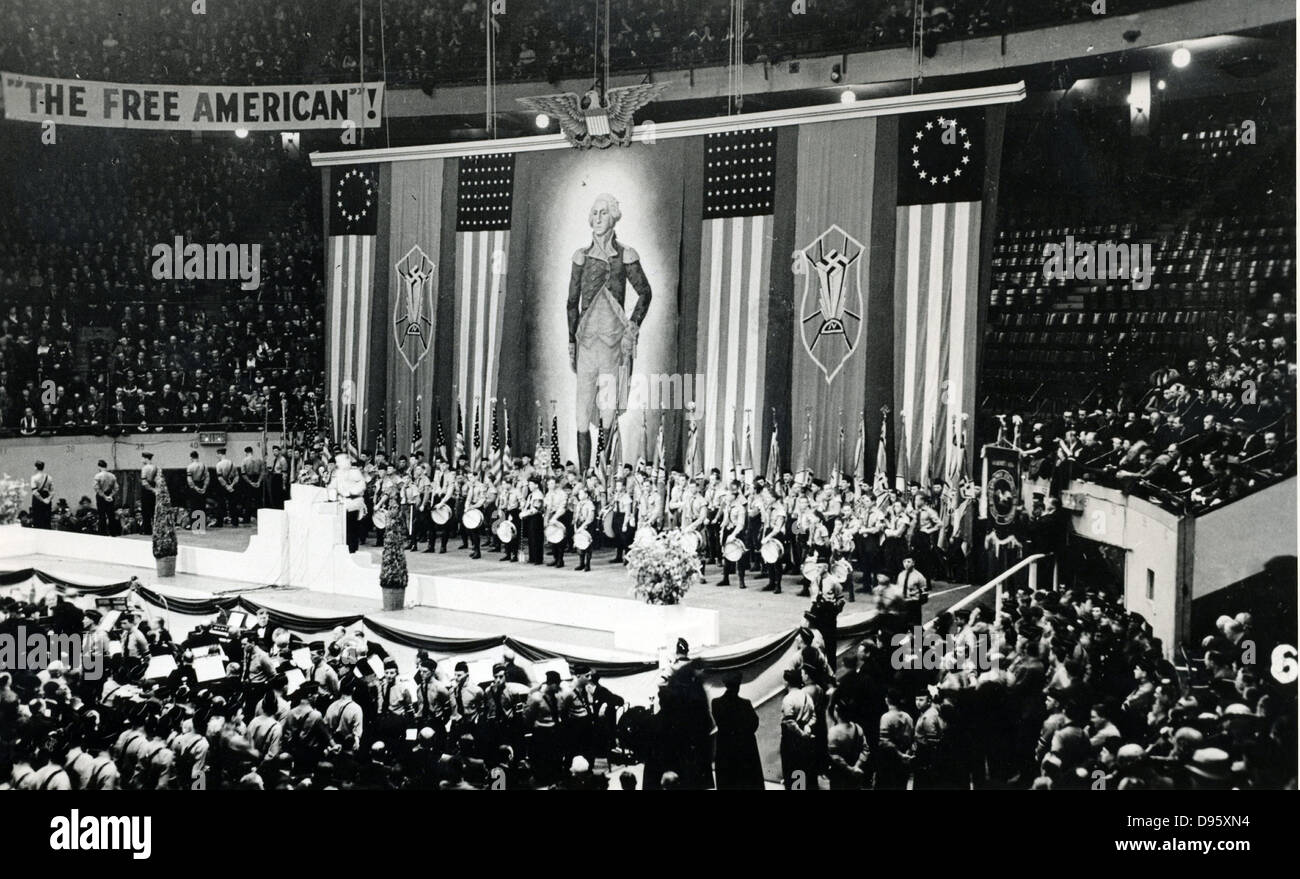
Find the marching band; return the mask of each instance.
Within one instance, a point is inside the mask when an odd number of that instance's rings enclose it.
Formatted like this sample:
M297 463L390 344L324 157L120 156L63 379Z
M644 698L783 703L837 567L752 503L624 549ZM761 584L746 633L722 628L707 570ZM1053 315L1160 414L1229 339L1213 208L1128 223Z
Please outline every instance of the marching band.
M809 597L824 577L834 581L850 602L856 600L857 582L874 585L882 574L892 581L903 570L906 557L929 579L963 580L967 575L977 484L966 480L953 489L938 482L929 489L915 483L899 490L834 475L825 481L787 472L770 484L762 477L726 478L718 468L695 476L642 464L624 464L607 481L594 467L584 478L572 463L560 468L538 467L527 456L508 463L495 478L461 458L454 468L441 458L430 464L420 454L389 461L381 454L359 467L366 481L361 533L376 532L376 546L382 545L384 530L399 518L412 551L446 553L449 539L457 535L472 559L482 558L485 541L500 562L565 567L566 554L577 553L577 571L590 572L596 550L613 550L609 564L626 564L626 552L644 530L678 530L699 555L706 573L709 565L721 568L717 585L748 589L747 572L762 578L764 591L780 594L785 576L798 576L799 595ZM328 465L304 468L299 481L321 485L330 478Z

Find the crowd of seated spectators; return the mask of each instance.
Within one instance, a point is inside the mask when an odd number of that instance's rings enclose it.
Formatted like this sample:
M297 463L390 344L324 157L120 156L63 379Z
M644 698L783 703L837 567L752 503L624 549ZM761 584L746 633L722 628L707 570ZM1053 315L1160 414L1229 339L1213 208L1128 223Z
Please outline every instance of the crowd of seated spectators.
M356 80L361 70L396 87L477 80L484 76L486 0L385 0L382 25L378 0L364 0L364 51L356 0L274 0L227 0L209 5L205 14L191 14L189 2L156 3L79 0L31 5L0 13L0 27L18 36L0 50L0 68L29 74L131 82L252 84ZM750 0L745 7L746 61L777 61L801 55L912 43L913 4L899 0L809 0L798 13L789 0ZM730 4L721 0L631 0L610 5L610 61L615 69L671 68L725 63L730 53ZM496 16L497 79L548 80L590 73L596 52L597 5L563 0L510 0L503 15ZM930 43L1063 22L1091 16L1091 0L947 0L925 5L925 32ZM1110 0L1109 15L1169 4L1172 0Z
M196 429L203 426L280 424L283 397L293 419L310 392L320 388L324 355L322 265L319 230L312 229L301 194L314 184L305 162L290 160L270 136L223 144L153 135L114 137L104 143L113 158L103 165L76 159L93 153L94 132L88 141L60 153L55 164L30 168L14 177L15 196L0 215L0 343L0 429L25 434L158 431L165 425ZM239 290L239 281L156 280L152 276L154 244L172 244L177 235L187 243L256 242L261 246L260 287L254 291Z

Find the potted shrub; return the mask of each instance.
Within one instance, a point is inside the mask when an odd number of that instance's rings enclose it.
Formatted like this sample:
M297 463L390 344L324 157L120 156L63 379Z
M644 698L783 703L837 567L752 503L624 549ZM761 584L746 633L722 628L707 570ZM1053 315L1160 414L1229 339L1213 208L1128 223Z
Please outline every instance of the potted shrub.
M698 556L681 542L681 531L673 530L649 536L633 545L627 552L628 571L633 580L632 594L651 605L677 605L692 586L699 584L701 577L701 566Z
M177 551L177 542L169 493L165 479L159 479L152 528L152 548L156 563L156 569L158 577L172 577L175 573Z
M389 523L385 531L380 573L380 583L383 600L383 611L403 610L405 603L405 593L409 580L405 551L407 544L407 536L403 519L395 510L390 510Z

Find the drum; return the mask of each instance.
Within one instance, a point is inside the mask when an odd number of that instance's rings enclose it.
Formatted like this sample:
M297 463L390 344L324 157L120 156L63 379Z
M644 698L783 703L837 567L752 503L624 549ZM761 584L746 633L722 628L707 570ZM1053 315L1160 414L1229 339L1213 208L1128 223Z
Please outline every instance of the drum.
M680 538L681 544L686 551L693 554L698 552L700 547L701 541L699 533L695 531L683 531Z
M774 538L770 538L762 542L760 553L764 562L770 565L776 563L782 556L784 549L783 544L778 540Z
M433 508L431 515L432 521L437 525L441 526L447 524L450 520L452 516L452 511L450 506L446 504L441 504Z
M853 573L850 563L844 559L838 559L831 564L829 575L833 577L842 585L848 583Z
M826 565L818 561L814 558L809 558L803 565L801 571L803 577L811 582L816 582L821 575L826 569Z
M587 528L581 528L575 533L574 540L574 546L580 551L585 551L591 547L593 540L591 533Z
M604 511L602 518L602 527L604 532L607 537L612 538L616 536L614 527L615 515L615 511L612 506Z
M515 536L516 530L512 521L508 518L501 520L497 525L495 531L498 539L503 543L509 543L513 541Z
M462 524L465 529L469 531L477 531L483 524L484 518L481 509L469 509L464 512L462 519Z
M551 523L546 526L545 531L545 539L548 544L555 545L563 542L565 535L565 529L563 525L559 523Z
M725 542L722 551L722 555L727 561L735 563L739 561L745 554L746 548L743 542L738 539L732 538Z
M375 508L372 518L372 523L376 529L386 529L389 523L389 513L387 505Z

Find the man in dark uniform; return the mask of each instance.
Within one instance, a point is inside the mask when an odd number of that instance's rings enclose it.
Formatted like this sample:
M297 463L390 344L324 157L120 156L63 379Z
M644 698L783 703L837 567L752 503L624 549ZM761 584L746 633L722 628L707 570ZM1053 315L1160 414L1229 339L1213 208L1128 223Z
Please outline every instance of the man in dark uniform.
M269 482L269 499L270 507L274 509L283 509L285 501L289 494L289 462L279 445L272 445L271 470Z
M45 471L45 462L37 460L34 465L36 470L31 479L31 491L32 495L30 511L31 527L47 530L51 528L51 524L53 481Z
M117 479L108 469L107 461L99 460L97 464L99 470L93 478L96 501L99 534L106 536L118 536L120 532L120 525L116 517Z
M142 452L143 463L140 471L141 493L141 511L142 529L144 533L150 533L156 504L157 483L160 477L159 469L153 462L153 454L149 452Z
M599 422L613 425L616 411L625 403L628 378L635 355L638 334L651 300L651 289L636 251L618 241L613 230L622 215L618 201L610 194L601 194L595 198L588 216L593 235L590 244L574 252L567 306L570 363L576 375L576 411L579 472L586 473L591 461L591 427ZM629 281L639 298L630 316L626 311L625 301ZM610 399L611 382L617 380L617 399Z

